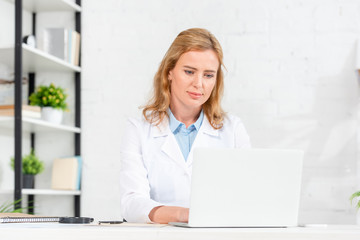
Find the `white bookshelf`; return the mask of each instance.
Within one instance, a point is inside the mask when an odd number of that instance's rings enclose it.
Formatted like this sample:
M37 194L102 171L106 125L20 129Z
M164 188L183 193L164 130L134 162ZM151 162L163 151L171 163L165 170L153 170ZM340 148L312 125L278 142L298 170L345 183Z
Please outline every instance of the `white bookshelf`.
M81 68L45 52L36 48L31 47L23 43L22 45L23 53L23 58L22 62L23 68L23 72L35 72L43 71L66 72L81 72ZM8 46L4 47L0 47L0 62L12 68L14 67L14 51L15 51L13 46Z
M24 132L33 132L38 133L42 132L55 131L65 131L75 133L79 133L81 132L80 128L64 125L58 124L54 124L40 119L25 117L22 118L23 125L22 127ZM14 117L0 117L0 127L7 128L14 128Z
M36 74L40 72L57 73L55 72L72 73L74 76L74 86L75 92L74 96L75 102L75 125L80 126L81 106L81 97L79 97L81 92L81 67L72 64L64 60L49 54L41 50L22 43L20 46L16 44L16 48L22 52L22 56L15 60L15 44L8 46L0 46L0 63L22 73L23 77L30 72L29 81L35 83ZM22 6L18 5L19 2L12 0L4 0L14 5L15 11L15 29L15 39L19 42L23 36L22 29L26 22L22 21L18 21L21 17L21 13L25 11L29 12L33 18L31 23L34 32L36 25L36 14L40 12L72 12L74 15L75 30L81 33L81 1L73 0L22 0ZM45 132L53 132L55 137L59 132L66 132L74 134L75 138L75 155L81 155L81 139L80 135L81 131L80 127L69 126L61 124L55 124L39 119L26 117L22 116L21 125L12 117L0 116L0 136L6 129L15 130L18 134L20 126L22 130L18 135L14 134L15 144L15 152L19 153L21 148L21 142L24 137L23 132L31 132L31 145L35 142L35 137L36 133ZM28 199L27 204L34 202L34 195L68 195L74 197L74 204L75 216L80 216L80 203L81 191L72 191L45 189L23 189L20 184L15 184L14 189L0 189L0 194L15 194L15 199L20 199L23 195L27 195ZM18 183L21 172L17 171L15 174L16 183ZM15 89L19 89L18 85L21 79L17 78L15 85Z
M72 11L81 12L82 8L81 7L70 0L23 0L23 9L33 12L54 11ZM15 0L6 0L9 2L14 4Z
M74 196L78 195L79 196L81 195L81 191L79 190L63 190L45 189L22 189L22 194L25 195L67 195ZM3 189L5 190L0 190L0 194L13 194L14 189Z

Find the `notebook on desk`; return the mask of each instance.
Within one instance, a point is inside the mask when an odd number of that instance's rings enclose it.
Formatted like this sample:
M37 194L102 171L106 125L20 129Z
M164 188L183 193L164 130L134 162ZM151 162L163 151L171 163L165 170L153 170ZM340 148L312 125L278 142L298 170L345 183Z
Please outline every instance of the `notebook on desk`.
M94 221L94 218L84 217L62 217L40 216L34 215L19 213L0 213L0 223L55 223L76 224L88 224Z
M189 223L169 223L172 225L184 227L282 227L297 226L299 204L300 198L301 179L303 152L298 150L252 149L194 149L194 160L192 168L191 196L189 218Z
M0 223L31 223L50 222L59 222L59 217L38 216L28 214L18 213L0 213Z

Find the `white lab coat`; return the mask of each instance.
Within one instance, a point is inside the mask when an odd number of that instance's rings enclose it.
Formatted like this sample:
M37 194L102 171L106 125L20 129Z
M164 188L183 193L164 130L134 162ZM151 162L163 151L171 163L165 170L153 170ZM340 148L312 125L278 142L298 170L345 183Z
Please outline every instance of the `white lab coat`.
M163 205L174 206L189 207L191 174L192 170L193 154L193 149L197 147L213 147L246 148L250 147L250 141L242 122L238 117L227 115L224 121L223 128L217 130L213 129L205 115L203 122L195 139L186 162L174 136L170 129L167 118L158 126L154 126L143 119L136 119L130 118L126 127L121 147L121 172L120 179L121 209L122 215L128 222L150 222L148 215L154 207ZM221 158L218 163L221 164Z

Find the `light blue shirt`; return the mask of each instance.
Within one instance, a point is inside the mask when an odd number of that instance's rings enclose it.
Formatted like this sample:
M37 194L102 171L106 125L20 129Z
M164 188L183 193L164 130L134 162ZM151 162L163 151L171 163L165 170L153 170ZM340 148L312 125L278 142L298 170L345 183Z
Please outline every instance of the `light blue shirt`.
M203 121L204 115L202 110L200 114L200 115L196 122L188 127L187 129L185 125L185 124L177 120L173 114L169 108L169 119L170 117L169 123L170 129L173 133L177 141L186 162L191 149L192 145L201 126Z

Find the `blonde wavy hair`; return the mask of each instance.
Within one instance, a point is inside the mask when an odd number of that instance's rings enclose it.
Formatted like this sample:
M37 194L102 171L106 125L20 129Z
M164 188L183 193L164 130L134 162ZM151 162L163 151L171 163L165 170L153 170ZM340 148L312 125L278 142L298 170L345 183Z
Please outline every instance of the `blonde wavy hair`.
M202 106L203 110L211 125L214 129L218 129L222 128L225 113L221 107L221 100L223 95L224 85L224 80L222 68L223 66L223 52L220 44L213 34L211 34L208 30L199 28L193 28L184 31L179 34L173 42L162 60L157 72L154 77L153 88L153 95L146 105L142 107L143 109L142 113L147 121L156 125L159 125L163 120L165 116L169 118L167 111L170 105L170 83L168 80L168 74L175 66L181 55L192 50L198 51L213 50L217 55L219 62L219 67L217 71L216 83L212 92L208 100Z

